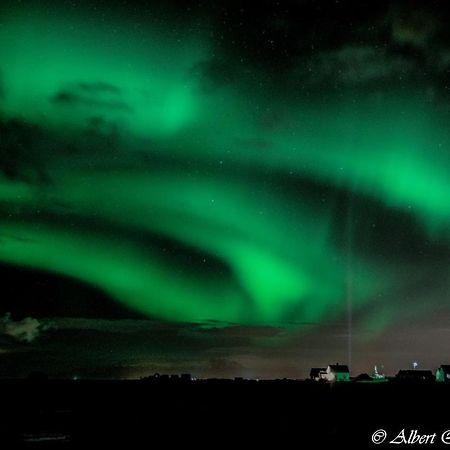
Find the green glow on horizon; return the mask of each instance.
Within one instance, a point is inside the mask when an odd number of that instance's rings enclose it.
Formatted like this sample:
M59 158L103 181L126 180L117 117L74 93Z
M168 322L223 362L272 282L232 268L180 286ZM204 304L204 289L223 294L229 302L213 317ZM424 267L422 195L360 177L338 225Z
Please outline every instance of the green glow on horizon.
M120 301L147 314L172 320L216 320L243 323L270 323L318 321L344 312L349 267L345 235L338 246L330 240L332 206L309 205L305 198L278 188L274 180L267 181L267 173L289 180L292 175L376 199L387 207L410 212L432 237L439 233L449 234L450 216L449 135L435 118L436 111L416 97L387 99L380 105L363 97L354 102L331 100L325 105L309 105L294 99L270 99L258 92L243 93L238 87L221 87L206 93L193 69L209 58L210 42L199 34L181 42L159 27L139 32L116 20L94 27L90 21L34 12L30 15L8 14L0 30L1 79L6 94L0 100L0 110L6 118L20 117L66 139L83 134L90 120L99 117L120 130L119 150L109 170L97 162L95 147L89 156L70 155L51 148L48 168L53 182L45 187L0 178L1 225L0 260L64 274L99 287ZM141 248L135 238L150 232L196 249L224 264L230 274L179 270L154 249ZM389 291L394 277L389 271L359 254L352 269L354 309L367 305L378 293ZM19 213L39 209L42 218L25 224ZM274 113L281 117L268 126L266 116ZM136 164L137 153L146 155L148 161ZM58 216L58 224L44 218L45 214ZM166 162L166 170L153 165L153 161ZM197 174L189 164L203 168ZM73 225L73 216L85 225ZM126 229L126 238L114 232Z

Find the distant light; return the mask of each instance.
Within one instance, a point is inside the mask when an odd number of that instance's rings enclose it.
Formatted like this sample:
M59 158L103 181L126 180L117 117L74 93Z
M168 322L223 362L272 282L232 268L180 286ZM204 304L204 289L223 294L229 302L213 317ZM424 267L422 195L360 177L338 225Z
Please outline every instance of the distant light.
M418 365L418 364L415 360L413 363L413 368L416 369L416 368Z
M78 376L73 376L72 379L73 381L77 381L79 379Z

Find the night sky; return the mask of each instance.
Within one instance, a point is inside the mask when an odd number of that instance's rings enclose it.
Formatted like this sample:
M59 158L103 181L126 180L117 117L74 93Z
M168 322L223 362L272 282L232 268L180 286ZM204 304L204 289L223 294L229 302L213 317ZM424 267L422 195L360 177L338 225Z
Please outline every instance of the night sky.
M0 377L25 376L36 369L57 377L138 377L158 373L189 372L198 377L304 378L311 368L337 362L350 364L353 374L372 372L374 365L391 375L417 361L421 369L450 364L450 16L442 2L381 1L191 2L99 1L2 1L0 16Z

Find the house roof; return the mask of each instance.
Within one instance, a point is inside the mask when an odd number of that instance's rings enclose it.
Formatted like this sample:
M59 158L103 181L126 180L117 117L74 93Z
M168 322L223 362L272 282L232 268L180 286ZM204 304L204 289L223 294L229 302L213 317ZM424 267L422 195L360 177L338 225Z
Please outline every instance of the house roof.
M349 369L347 365L341 365L338 364L334 365L330 365L330 370L336 373L349 373Z
M441 365L440 368L441 368L446 372L450 372L450 365Z

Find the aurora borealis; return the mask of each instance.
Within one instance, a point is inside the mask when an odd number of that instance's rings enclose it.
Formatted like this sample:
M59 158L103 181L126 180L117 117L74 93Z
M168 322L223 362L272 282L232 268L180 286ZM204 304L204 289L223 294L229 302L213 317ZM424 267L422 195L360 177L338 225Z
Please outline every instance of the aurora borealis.
M450 99L447 92L449 41L434 10L423 7L413 16L398 1L374 6L368 17L352 3L332 14L353 14L354 25L330 24L306 1L302 6L287 2L284 10L267 3L258 14L231 2L217 7L196 4L188 8L137 2L108 8L101 2L45 4L9 2L0 8L0 261L18 283L27 271L89 287L135 315L139 333L147 319L150 327L191 330L212 355L225 345L227 333L252 341L245 345L245 359L255 374L260 363L249 364L247 355L271 353L289 347L289 355L303 355L296 367L316 362L306 350L313 339L327 358L346 358L350 315L354 323L355 346L362 354L375 347L374 354L390 353L378 342L397 329L411 329L412 334L437 315L447 330L450 253ZM83 311L42 311L28 300L15 309L7 298L1 312L41 317L49 335L67 328L67 321L85 325ZM318 344L335 327L345 335L341 344ZM390 360L384 355L357 359L357 368ZM201 333L225 333L222 344ZM428 354L431 364L438 364L439 353ZM254 24L251 31L238 23ZM119 352L133 354L132 346Z

